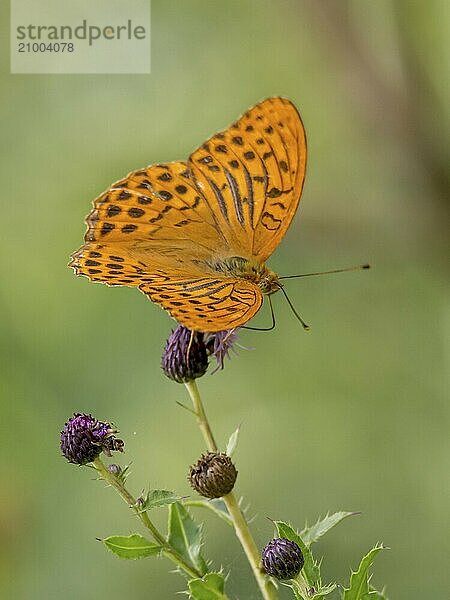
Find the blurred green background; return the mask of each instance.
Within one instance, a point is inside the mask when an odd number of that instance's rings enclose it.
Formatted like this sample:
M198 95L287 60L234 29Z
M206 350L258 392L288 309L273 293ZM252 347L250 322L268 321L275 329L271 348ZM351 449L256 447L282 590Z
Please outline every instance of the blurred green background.
M239 470L238 489L258 517L251 526L261 547L274 533L268 517L287 520L300 527L330 510L357 510L363 513L339 526L317 546L326 578L345 582L362 555L379 540L391 548L376 560L374 583L398 600L448 597L449 516L449 406L445 400L449 318L445 264L448 174L445 167L447 141L449 4L444 2L370 0L200 1L152 1L152 71L151 75L43 76L10 75L8 60L8 13L2 4L1 141L2 220L1 251L1 383L3 400L1 413L0 596L22 600L97 598L171 600L184 584L164 559L129 563L110 556L94 538L135 531L137 525L115 494L93 479L91 471L68 465L59 455L59 430L73 411L87 411L118 424L127 447L121 463L133 460L130 488L137 493L146 485L190 493L185 472L204 448L194 420L175 403L187 400L184 388L165 379L159 367L161 352L173 322L135 290L93 285L67 268L69 254L81 244L91 200L115 180L146 164L184 158L206 137L229 124L250 105L267 96L283 95L296 102L307 128L310 162L300 211L269 266L286 275L371 261L372 271L288 282L289 295L313 330L305 335L281 297L274 298L278 326L272 333L242 332L240 342L254 350L241 350L220 374L205 376L199 383L218 439L223 443L240 422L243 428L236 459ZM238 544L227 526L206 515L206 552L218 566L230 567L229 596L247 600L259 598ZM266 312L256 322L269 321Z

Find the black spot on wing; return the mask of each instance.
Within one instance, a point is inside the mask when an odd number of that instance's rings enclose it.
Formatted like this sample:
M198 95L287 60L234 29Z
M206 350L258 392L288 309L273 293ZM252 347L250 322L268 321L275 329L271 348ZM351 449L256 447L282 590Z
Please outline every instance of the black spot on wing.
M262 224L267 230L272 231L276 231L280 227L282 222L280 219L276 219L270 212L266 211L262 214L261 221Z

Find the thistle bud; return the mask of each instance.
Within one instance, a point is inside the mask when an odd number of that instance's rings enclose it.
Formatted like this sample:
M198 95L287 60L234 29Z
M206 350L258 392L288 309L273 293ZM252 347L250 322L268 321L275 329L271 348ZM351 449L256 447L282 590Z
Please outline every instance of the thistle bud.
M116 464L112 463L113 464L109 464L107 468L110 473L116 476L118 476L121 474L122 470L120 466Z
M145 502L145 498L142 496L141 496L136 499L135 506L139 511L142 511L144 508L146 503Z
M208 360L206 348L204 341L204 334L200 332L192 331L179 324L176 329L171 333L166 343L161 365L164 372L167 377L179 383L186 383L202 376L206 371L208 367Z
M269 575L279 580L286 580L295 578L300 572L304 564L304 559L303 554L298 544L288 539L282 538L275 538L268 543L263 550L262 555L262 562L264 571Z
M69 462L77 464L84 465L93 461L103 452L107 455L111 456L112 451L123 451L124 442L114 436L119 431L107 422L102 422L96 419L89 414L74 413L74 415L65 423L63 431L61 432L60 447L63 454Z
M237 470L229 457L224 453L217 453L211 452L202 455L195 465L191 465L188 479L193 489L203 496L209 498L218 498L226 495L231 492L237 477Z

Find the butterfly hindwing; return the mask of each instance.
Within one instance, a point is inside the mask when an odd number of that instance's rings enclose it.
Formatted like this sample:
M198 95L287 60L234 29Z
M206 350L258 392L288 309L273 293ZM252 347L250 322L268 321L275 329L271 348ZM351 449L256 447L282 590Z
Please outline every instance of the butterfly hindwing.
M105 283L108 285L124 285L132 287L137 286L141 283L141 279L145 274L145 265L142 264L124 248L118 245L96 243L86 244L72 255L72 259L69 264L74 270L77 275L83 275L87 277L92 281Z
M176 320L192 330L211 332L226 330L243 325L257 313L264 299L258 286L251 282L240 279L214 277L210 276L194 279L182 278L172 279L164 283L149 282L141 285L140 290L147 295L154 302L159 304L169 312Z

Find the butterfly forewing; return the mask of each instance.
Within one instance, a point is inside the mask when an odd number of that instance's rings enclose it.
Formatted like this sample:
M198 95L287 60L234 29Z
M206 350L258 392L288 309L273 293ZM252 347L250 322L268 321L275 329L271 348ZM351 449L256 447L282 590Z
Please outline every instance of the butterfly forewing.
M133 246L137 240L161 240L166 247L170 246L170 242L182 239L200 240L210 248L216 248L218 243L225 243L217 226L210 208L203 197L198 191L190 177L185 163L176 162L151 167L130 173L127 177L114 184L94 201L94 208L87 218L88 230L85 237L86 242L122 243Z
M252 108L228 129L212 137L189 157L190 168L199 188L220 220L220 226L234 252L264 262L279 243L293 218L299 202L306 168L306 138L298 112L292 103L282 98L273 98L264 101Z

